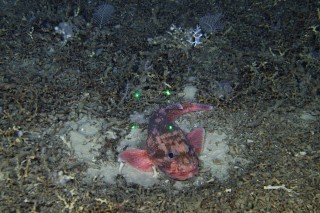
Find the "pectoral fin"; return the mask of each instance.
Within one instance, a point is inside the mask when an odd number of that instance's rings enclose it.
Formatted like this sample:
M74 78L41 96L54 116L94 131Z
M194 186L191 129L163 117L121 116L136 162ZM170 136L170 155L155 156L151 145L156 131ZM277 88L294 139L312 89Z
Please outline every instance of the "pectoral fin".
M133 149L129 149L120 153L118 157L119 157L120 161L127 163L133 167L141 171L147 172L151 172L153 170L152 168L154 164L153 163L146 151L146 150Z
M197 128L193 130L187 135L187 138L191 145L194 149L197 154L200 154L202 150L204 142L205 131L204 128Z

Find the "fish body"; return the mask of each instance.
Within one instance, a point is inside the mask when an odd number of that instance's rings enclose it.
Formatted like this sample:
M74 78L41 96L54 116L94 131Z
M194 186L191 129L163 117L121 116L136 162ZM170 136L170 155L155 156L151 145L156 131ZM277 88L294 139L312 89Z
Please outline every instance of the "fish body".
M144 172L152 171L154 166L170 177L177 180L185 180L190 178L199 173L199 164L198 155L202 150L204 140L205 130L202 128L196 128L186 135L174 121L183 114L195 111L204 111L211 110L213 106L188 102L187 103L177 104L173 104L160 109L154 113L150 119L148 130L148 137L146 142L146 146L144 150L134 149L129 149L124 151L119 154L120 161L127 163L137 169Z

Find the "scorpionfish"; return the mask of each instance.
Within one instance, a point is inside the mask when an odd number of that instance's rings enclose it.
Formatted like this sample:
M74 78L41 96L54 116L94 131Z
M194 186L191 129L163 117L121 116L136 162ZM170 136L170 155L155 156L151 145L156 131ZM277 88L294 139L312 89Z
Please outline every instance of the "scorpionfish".
M186 180L198 174L199 170L199 161L198 156L202 150L202 147L204 142L205 130L202 128L197 128L186 134L182 131L174 121L180 116L186 113L197 111L204 111L211 110L213 106L188 102L187 102L180 104L178 103L167 106L156 111L150 118L148 130L148 137L146 142L146 146L144 150L136 149L129 149L124 151L119 154L119 160L132 166L140 171L149 172L156 168L175 180Z

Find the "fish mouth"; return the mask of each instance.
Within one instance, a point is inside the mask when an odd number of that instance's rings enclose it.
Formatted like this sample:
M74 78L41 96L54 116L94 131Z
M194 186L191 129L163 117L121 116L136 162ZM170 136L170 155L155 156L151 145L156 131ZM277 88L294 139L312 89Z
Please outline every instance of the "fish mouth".
M169 173L169 176L174 179L179 180L186 180L198 174L199 170L198 168L192 168L194 169L189 169L191 170L180 172L182 171L177 172L173 172Z

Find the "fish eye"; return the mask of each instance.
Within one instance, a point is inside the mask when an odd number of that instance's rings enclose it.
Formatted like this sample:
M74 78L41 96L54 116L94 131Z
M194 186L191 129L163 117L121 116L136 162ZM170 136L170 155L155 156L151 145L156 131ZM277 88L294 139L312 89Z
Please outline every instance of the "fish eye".
M168 156L171 160L174 156L175 155L171 152L170 153L169 151Z

